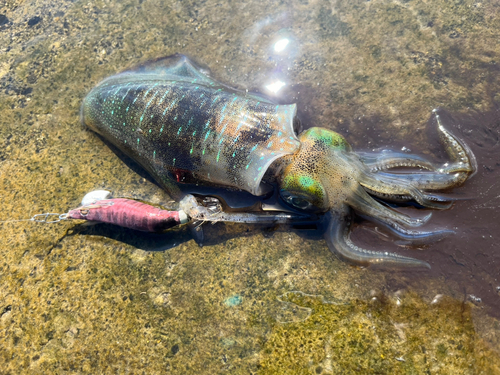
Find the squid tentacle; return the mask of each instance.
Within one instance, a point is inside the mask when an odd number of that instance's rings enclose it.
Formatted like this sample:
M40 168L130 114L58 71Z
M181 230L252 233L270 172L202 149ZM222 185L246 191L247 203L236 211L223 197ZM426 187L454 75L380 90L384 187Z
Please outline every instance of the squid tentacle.
M355 200L357 204L353 202L348 202L352 207L358 211L361 215L369 220L382 224L398 237L405 240L416 243L423 243L423 240L431 237L436 240L439 240L454 232L450 230L426 231L417 231L405 228L408 226L413 227L426 223L432 214L430 213L422 219L416 219L410 218L379 203L361 189L359 189L358 196ZM413 220L412 224L408 225L408 219ZM373 205L374 201L377 205Z
M356 246L350 239L350 229L352 221L349 208L345 206L341 213L334 210L330 210L330 221L325 236L326 243L332 252L342 259L361 266L383 266L407 268L431 268L427 262L389 252L380 252L372 251Z
M453 230L443 229L436 230L432 231L419 231L405 228L397 223L393 222L387 222L375 217L369 217L365 215L359 215L368 220L381 225L389 231L394 235L400 239L413 245L421 245L426 244L431 241L439 241L448 236L455 233Z
M395 195L404 197L409 195L418 203L423 206L426 207L438 209L442 209L443 205L435 200L433 197L422 192L416 187L407 181L396 177L396 175L386 173L383 175L372 173L361 173L361 177L360 184L367 189L376 193L391 196Z
M399 194L382 193L377 191L372 190L366 187L364 187L367 192L371 195L375 196L388 201L397 202L405 202L413 199L413 197L409 195ZM445 204L449 204L453 201L461 200L463 198L451 197L453 196L442 195L431 193L423 191L422 194L426 199Z
M371 217L376 217L385 222L396 225L410 227L417 227L426 223L431 218L432 212L422 218L412 218L383 205L370 196L359 184L358 187L351 198L349 198L347 203L353 208L363 214L365 214Z
M447 208L452 204L444 204L444 198L430 194L424 191L443 190L463 184L477 169L477 163L471 150L445 128L436 109L433 112L436 119L440 140L452 162L437 166L421 157L414 155L407 156L397 153L384 156L378 158L371 154L359 154L360 158L364 165L364 171L360 177L360 183L374 195L395 200L408 200L413 199L420 204L426 207L441 209ZM384 170L397 166L412 167L417 167L431 171L426 173L419 172L415 173L389 173Z
M428 191L440 191L461 184L462 174L458 172L452 174L438 173L394 173L381 172L374 174L380 181L392 180L394 184L394 179L399 182L403 181L415 187L416 189Z
M416 200L412 195L383 192L371 189L368 187L363 185L366 191L371 195L382 199L386 201L397 202L407 202L412 200ZM453 201L458 199L455 198L422 192L420 192L421 196L425 199L426 202L432 202L432 208L441 209L447 209L451 207L453 203Z
M477 169L477 163L473 153L466 144L461 142L447 130L443 125L437 109L434 109L433 112L436 118L441 142L444 145L449 157L455 162L450 165L445 166L439 170L442 173L451 174L449 173L461 172L461 180L456 184L461 184L468 178L470 173L474 174Z
M405 167L406 168L419 168L434 172L437 168L435 164L418 155L407 155L402 153L392 152L380 155L380 154L357 152L358 155L370 172L375 172L384 171L393 168Z

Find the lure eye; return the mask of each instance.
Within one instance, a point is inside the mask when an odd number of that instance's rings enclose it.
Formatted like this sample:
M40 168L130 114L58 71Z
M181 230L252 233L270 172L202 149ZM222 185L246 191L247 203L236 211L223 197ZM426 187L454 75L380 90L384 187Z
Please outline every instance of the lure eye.
M88 215L89 211L90 210L85 209L81 209L83 210L80 210L80 214L83 216L84 216Z

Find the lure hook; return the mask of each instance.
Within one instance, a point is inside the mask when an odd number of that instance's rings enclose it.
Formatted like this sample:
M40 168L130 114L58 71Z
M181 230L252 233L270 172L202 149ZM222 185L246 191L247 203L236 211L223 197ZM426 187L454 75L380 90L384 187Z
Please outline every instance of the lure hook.
M40 214L37 214L33 216L30 220L35 222L42 223L57 223L63 220L67 220L67 213L63 214L53 213L44 213ZM51 218L56 217L55 220Z

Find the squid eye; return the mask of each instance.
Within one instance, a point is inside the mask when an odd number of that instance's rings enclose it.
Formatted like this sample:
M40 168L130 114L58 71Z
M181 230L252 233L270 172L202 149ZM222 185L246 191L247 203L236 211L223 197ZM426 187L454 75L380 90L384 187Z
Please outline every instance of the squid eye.
M302 209L306 209L312 207L312 206L309 202L304 199L296 197L293 197L291 200L291 204L296 207Z
M313 208L315 207L310 203L310 202L305 199L301 197L292 195L288 193L282 193L282 196L285 201L289 204L299 209L304 210L309 210Z

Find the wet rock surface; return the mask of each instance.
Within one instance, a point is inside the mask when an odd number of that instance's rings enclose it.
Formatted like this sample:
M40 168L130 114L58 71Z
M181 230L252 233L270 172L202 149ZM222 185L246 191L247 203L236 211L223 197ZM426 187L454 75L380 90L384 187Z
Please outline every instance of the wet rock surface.
M277 100L281 102L297 102L303 127L321 126L341 132L356 149L407 148L442 161L443 153L428 121L432 109L441 105L449 128L468 143L478 159L478 172L458 194L476 199L457 202L450 211L434 213L432 223L456 229L457 235L420 249L407 249L379 235L375 227L363 224L352 237L358 244L375 249L386 249L426 260L433 266L430 272L411 273L357 269L335 259L317 233L279 228L258 228L241 225L208 226L206 246L199 248L185 228L155 237L108 226L82 227L73 222L47 225L24 222L0 223L0 367L2 374L67 372L90 373L324 373L500 373L499 286L497 232L500 220L498 195L499 163L499 7L496 2L344 1L249 2L127 1L120 2L22 1L0 2L0 220L22 220L43 212L68 212L90 190L106 188L118 196L134 197L162 205L171 199L136 166L119 158L94 134L79 123L79 106L86 93L104 77L150 59L181 52L210 68L214 78L239 88L264 90L267 84L279 79L286 83ZM285 54L274 53L272 47L281 38L289 38L290 44Z

